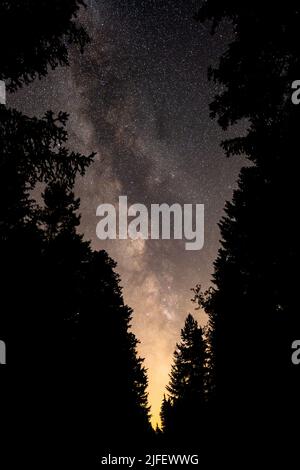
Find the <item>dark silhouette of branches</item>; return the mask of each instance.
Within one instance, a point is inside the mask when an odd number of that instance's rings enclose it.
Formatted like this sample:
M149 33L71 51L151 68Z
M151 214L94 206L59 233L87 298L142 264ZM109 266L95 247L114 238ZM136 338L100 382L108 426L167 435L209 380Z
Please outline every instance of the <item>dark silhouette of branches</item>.
M78 20L79 8L85 6L84 0L26 0L13 0L9 1L1 0L0 5L0 15L2 27L0 33L0 53L1 59L0 80L6 80L7 88L12 91L33 81L36 77L40 78L46 75L49 69L53 69L58 66L69 65L69 55L68 46L73 44L82 50L89 41L88 34Z

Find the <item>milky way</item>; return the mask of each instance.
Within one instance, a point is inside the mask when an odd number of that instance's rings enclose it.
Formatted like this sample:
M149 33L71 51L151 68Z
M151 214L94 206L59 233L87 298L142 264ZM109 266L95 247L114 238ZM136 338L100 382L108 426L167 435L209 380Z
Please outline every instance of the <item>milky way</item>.
M89 8L80 14L93 40L83 56L73 50L70 67L50 72L48 77L9 97L8 104L31 114L42 115L47 109L64 110L70 114L69 127L69 146L84 153L97 152L95 161L84 178L77 181L77 192L80 196L82 217L81 231L92 243L95 250L105 248L118 263L118 271L121 275L125 301L134 309L133 330L141 341L139 350L145 361L149 376L149 394L154 424L158 419L160 403L167 383L173 351L186 315L192 309L190 289L198 282L205 288L209 285L218 246L219 234L217 223L221 216L226 198L230 200L241 163L239 159L226 159L219 145L224 136L216 123L209 118L209 103L218 90L207 79L207 67L216 63L230 39L230 26L223 26L212 39L209 29L193 19L200 2L184 0L144 1L93 0L87 2ZM187 252L183 241L123 240L101 242L96 237L96 207L103 202L116 204L120 195L127 195L130 204L138 202L148 206L152 203L205 204L205 244L203 250ZM200 312L195 312L196 317L203 323L206 317Z

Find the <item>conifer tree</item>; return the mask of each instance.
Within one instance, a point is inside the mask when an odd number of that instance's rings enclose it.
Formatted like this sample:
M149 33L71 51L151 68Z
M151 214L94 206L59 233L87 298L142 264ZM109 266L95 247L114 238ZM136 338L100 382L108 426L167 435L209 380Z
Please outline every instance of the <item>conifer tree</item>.
M167 389L169 394L168 399L164 398L162 410L162 419L164 431L175 439L184 442L188 439L199 439L201 432L201 426L203 426L206 419L207 379L208 375L207 362L208 357L207 352L207 345L203 330L190 313L186 319L184 327L181 331L181 342L178 344L174 353L174 362L171 370L169 383Z
M69 65L69 46L73 44L82 50L89 41L88 33L78 19L80 8L85 6L85 2L81 0L14 0L10 1L0 0L0 16L2 26L0 32L0 54L1 58L0 71L0 80L4 80L9 91L13 91L25 84L29 84L36 78L40 78L47 75L48 71L58 66Z
M170 398L164 395L163 400L161 407L160 417L161 419L162 432L166 434L167 433L172 429L172 406Z
M120 453L121 442L136 445L143 442L151 432L147 399L147 377L143 362L137 352L138 341L130 330L132 310L124 304L119 277L115 271L116 263L103 251L95 252L77 231L80 219L78 212L79 201L74 194L75 179L84 175L94 156L84 156L67 149L66 114L61 112L56 116L50 111L41 119L26 116L1 104L0 110L0 250L2 279L1 290L2 301L6 308L1 309L0 322L1 339L6 340L9 364L19 370L18 381L10 387L11 395L16 390L21 393L9 409L9 418L21 432L17 443L23 463L38 464L47 456L47 462L57 465L57 461L67 468L80 464L89 468L96 464L100 447L108 446ZM68 64L68 44L75 44L81 48L89 41L86 32L76 17L82 1L45 1L8 2L0 0L0 14L3 27L0 33L1 62L0 67L0 79L5 80L8 90L12 91L46 74L49 68ZM42 196L34 199L40 186L44 188Z
M234 438L244 447L244 452L259 454L259 449L263 450L264 458L268 458L264 436L269 435L270 442L279 444L284 440L282 421L287 424L287 417L299 411L297 395L300 389L299 373L291 364L291 345L294 337L300 334L296 278L299 250L296 234L297 192L298 181L295 152L298 146L299 107L292 104L292 84L299 72L299 42L295 40L300 23L299 7L293 2L270 6L259 2L237 2L233 0L225 3L209 0L203 4L199 18L212 20L214 32L222 20L232 22L232 41L217 68L210 70L210 76L222 89L211 105L211 113L225 130L235 123L247 123L242 135L225 141L222 145L227 155L245 155L247 166L242 168L232 201L226 203L225 214L220 223L221 245L215 264L213 288L202 297L202 305L210 316L212 356L213 357L217 411L219 415L220 443L226 434L225 423L231 420L235 429ZM254 439L247 433L254 426L256 430Z

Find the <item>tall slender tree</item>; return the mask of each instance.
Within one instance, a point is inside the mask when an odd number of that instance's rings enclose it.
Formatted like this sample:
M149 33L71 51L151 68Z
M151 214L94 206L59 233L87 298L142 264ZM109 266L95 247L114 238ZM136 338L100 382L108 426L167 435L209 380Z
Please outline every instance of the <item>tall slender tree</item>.
M164 399L161 413L164 432L177 442L185 443L187 440L192 443L201 438L201 430L203 429L206 418L207 383L208 373L207 362L208 358L207 349L207 345L203 330L191 314L189 314L186 319L184 327L181 331L181 341L176 347L174 354L174 362L171 370L169 383L167 389L169 394L168 399Z

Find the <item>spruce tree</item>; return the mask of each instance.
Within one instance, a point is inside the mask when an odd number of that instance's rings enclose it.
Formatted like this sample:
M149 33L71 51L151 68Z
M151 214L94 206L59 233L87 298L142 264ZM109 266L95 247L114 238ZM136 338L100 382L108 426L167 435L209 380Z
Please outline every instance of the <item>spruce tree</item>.
M207 345L203 330L190 313L186 319L184 327L181 331L181 341L176 347L174 354L174 362L171 369L170 380L167 389L169 394L168 399L164 399L162 413L164 431L171 436L176 441L199 440L201 432L201 427L203 428L206 417L207 381L208 374L207 363Z
M164 394L163 401L161 406L161 410L160 414L162 431L165 435L166 434L172 429L172 407L171 400L168 396L167 398Z
M4 80L9 91L13 91L25 84L29 84L36 78L40 78L47 75L48 71L58 66L69 65L69 46L73 44L82 50L89 41L88 34L78 18L80 8L85 6L85 2L81 0L29 0L15 0L11 1L0 0L0 16L2 26L0 32L0 54L1 58L0 71L0 80Z
M210 0L203 5L199 17L213 21L213 31L223 20L231 22L232 39L217 68L210 71L210 76L220 87L220 92L211 105L211 113L225 130L240 121L246 130L241 135L223 142L223 147L227 155L244 155L247 165L242 169L232 201L226 203L225 214L220 223L221 245L215 265L212 289L202 297L202 304L210 316L212 356L214 361L216 398L221 443L226 433L225 423L231 420L235 429L233 438L245 447L243 451L257 455L261 449L266 460L271 456L266 449L265 436L278 445L284 440L282 420L288 426L288 417L300 411L297 397L300 389L299 373L291 362L291 346L293 339L300 335L300 322L298 313L296 276L299 254L296 232L297 192L296 152L298 147L299 108L291 103L292 85L299 71L299 43L296 39L300 23L299 7L293 2L269 6L260 2L227 2L223 4L214 0ZM256 430L253 438L248 432L253 426Z
M115 271L116 263L103 251L95 252L77 231L80 218L78 213L79 203L74 194L75 179L83 176L94 155L84 156L67 149L66 114L61 112L56 116L50 111L41 119L27 116L0 105L0 249L2 282L1 291L3 306L0 317L0 332L7 345L8 363L18 371L15 382L7 389L14 406L8 406L8 418L18 430L19 435L14 434L19 455L10 456L10 464L29 463L38 467L47 457L47 463L57 465L58 461L67 468L77 465L92 467L96 464L99 453L105 446L120 452L120 443L136 445L144 442L151 432L147 399L147 377L143 362L137 352L137 340L130 330L132 310L124 304L119 277ZM44 1L11 2L0 1L0 14L3 25L0 34L1 52L0 77L11 91L46 74L49 68L68 64L68 44L76 44L81 48L89 41L86 32L76 17L82 1ZM41 197L37 196L40 186L44 189Z

